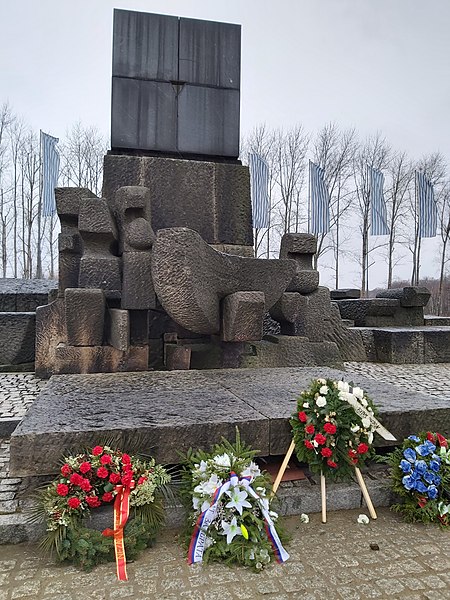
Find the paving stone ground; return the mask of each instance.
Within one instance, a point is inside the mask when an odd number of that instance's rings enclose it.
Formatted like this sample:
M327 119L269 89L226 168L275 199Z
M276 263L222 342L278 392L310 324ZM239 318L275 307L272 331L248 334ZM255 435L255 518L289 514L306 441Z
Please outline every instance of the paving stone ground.
M357 524L358 511L342 511L328 514L328 524L322 524L319 515L311 515L310 524L301 524L298 517L285 520L292 539L287 548L292 558L283 565L273 564L260 574L244 568L231 568L221 564L187 566L185 552L178 540L176 531L166 531L153 548L147 549L137 561L128 565L129 582L116 582L114 564L101 565L88 574L70 566L56 565L40 555L34 545L0 546L0 600L11 600L32 598L46 600L74 600L82 597L94 600L112 600L118 598L156 598L160 600L199 600L276 599L323 600L327 598L346 600L387 599L430 600L450 598L450 534L432 526L404 524L398 516L387 509L379 509L378 520L366 525Z

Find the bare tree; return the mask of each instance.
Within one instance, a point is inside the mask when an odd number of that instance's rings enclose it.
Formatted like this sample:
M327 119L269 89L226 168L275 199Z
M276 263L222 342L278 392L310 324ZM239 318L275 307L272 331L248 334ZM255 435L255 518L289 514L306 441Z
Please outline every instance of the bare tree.
M322 255L331 250L334 255L335 287L339 288L339 262L341 251L341 244L342 240L340 224L341 219L351 206L352 202L353 191L350 187L353 171L353 166L357 145L355 129L342 130L335 124L327 124L319 132L315 140L313 153L314 161L324 169L325 175L325 180L330 196L330 235L323 233L318 235L318 241L317 252L314 258L314 268L318 269L318 260Z
M389 237L387 249L388 267L388 272L387 287L391 289L393 280L393 271L395 262L394 256L396 245L399 241L400 229L401 225L405 223L405 208L406 204L411 198L413 194L412 187L414 179L414 169L405 152L399 152L394 154L388 166L388 171L391 187L387 191L386 195L387 215L387 224L389 228Z
M361 256L360 262L361 268L361 291L363 296L367 296L368 292L368 272L371 265L369 263L369 253L376 248L369 249L369 230L371 221L370 216L370 191L369 168L373 168L379 170L383 170L388 166L391 152L391 148L382 135L378 132L376 135L367 139L361 146L356 155L354 165L354 172L358 204L357 208L359 213L361 237L362 241Z
M19 119L14 119L11 124L8 131L9 135L12 172L12 187L13 223L13 277L18 278L18 221L20 182L20 168L19 161L24 133L24 125Z
M61 169L60 178L65 186L87 187L99 196L101 193L103 166L103 158L107 148L106 140L104 138L95 127L84 127L81 123L77 123L67 131L65 141L60 144L61 160Z

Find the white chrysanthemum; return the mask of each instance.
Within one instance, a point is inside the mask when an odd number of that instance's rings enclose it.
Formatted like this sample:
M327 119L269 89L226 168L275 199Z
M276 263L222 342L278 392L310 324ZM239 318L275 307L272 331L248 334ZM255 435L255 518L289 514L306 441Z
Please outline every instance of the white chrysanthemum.
M327 402L325 398L326 397L320 396L316 399L316 405L321 408L325 406L326 406Z
M324 385L320 387L319 391L321 395L325 396L328 392L329 389L328 386Z
M326 384L326 380L322 378L318 378L317 381L319 384L324 385Z
M302 408L308 408L310 407L309 402L304 402L302 406L304 407Z
M361 400L363 397L364 392L363 391L360 387L354 387L352 391L353 395L357 397L357 398Z

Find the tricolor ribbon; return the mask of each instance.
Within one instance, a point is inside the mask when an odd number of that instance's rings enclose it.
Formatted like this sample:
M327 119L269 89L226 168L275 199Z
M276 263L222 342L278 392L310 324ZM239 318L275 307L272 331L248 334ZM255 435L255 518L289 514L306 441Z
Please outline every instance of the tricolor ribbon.
M232 487L239 485L245 489L247 493L255 499L259 505L264 519L267 536L272 545L277 562L284 562L288 560L289 555L283 547L282 544L268 510L268 502L264 503L264 501L253 489L250 484L250 478L246 477L239 479L235 473L231 471L230 478L215 490L211 504L206 510L201 513L194 528L188 552L188 564L202 562L205 549L205 545L208 529L217 516L218 504L222 495Z
M126 566L126 561L124 541L124 529L128 519L129 513L129 500L131 489L135 486L133 481L130 486L117 485L115 488L116 494L114 505L114 529L105 529L102 533L102 535L114 538L114 544L116 563L116 568L118 580L123 581L128 581Z

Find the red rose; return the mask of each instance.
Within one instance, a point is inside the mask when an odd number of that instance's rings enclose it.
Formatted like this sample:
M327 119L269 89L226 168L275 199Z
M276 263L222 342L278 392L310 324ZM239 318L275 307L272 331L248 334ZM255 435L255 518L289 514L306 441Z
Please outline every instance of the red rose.
M308 434L313 434L315 430L314 425L310 424L305 427L305 432Z
M433 444L435 441L435 437L431 432L427 432L426 436L428 441L432 442Z
M73 473L70 478L70 483L74 485L80 485L83 480L83 476L82 478L78 473Z
M439 433L437 433L436 435L440 446L446 448L448 447L448 442L446 438Z
M123 485L126 486L130 486L133 477L131 473L124 475L121 480Z
M110 483L115 484L119 483L121 479L121 476L117 473L111 473L110 477L109 478Z
M69 487L65 484L58 484L56 490L58 495L61 496L67 496L69 491Z
M315 448L314 447L314 446L311 441L307 440L304 440L304 444L306 448L311 449Z
M68 477L72 472L72 470L70 466L66 463L61 468L61 473L64 477Z
M68 506L73 509L77 509L80 505L81 504L80 500L76 497L70 497L68 501Z
M102 501L105 502L109 502L113 500L113 494L110 492L105 492L102 497Z
M360 454L364 454L368 452L369 448L369 446L368 445L364 443L360 443L357 448L357 452Z
M112 462L112 458L110 455L106 454L102 456L101 455L100 461L102 465L110 464Z
M83 491L88 492L92 489L92 486L89 480L87 479L83 479L80 484L80 487Z
M94 508L98 507L102 504L97 496L87 496L86 499L86 501L89 506L89 507Z
M305 412L304 411L300 411L298 414L298 419L303 423L305 423L306 422L308 418Z
M427 503L427 498L423 497L420 497L418 501L418 504L420 508L424 508L424 507Z
M101 446L96 446L92 449L92 453L94 456L98 456L102 454L103 452L103 447Z
M131 458L128 454L124 453L122 455L122 463L127 464L131 463Z
M122 471L125 473L128 473L133 472L133 468L131 464L127 464L123 465Z
M335 425L329 422L328 422L324 424L324 431L329 434L335 434L337 429Z
M140 485L144 483L147 479L146 477L142 476L138 479L138 485Z
M108 470L104 467L102 466L97 469L97 476L100 478L104 479L108 477Z
M79 469L81 473L85 474L91 470L91 466L90 462L83 462L82 464L81 462Z
M329 459L328 461L327 459L327 465L331 468L336 468L338 467L337 463L336 463L333 461Z
M353 449L349 449L348 452L348 456L351 458L355 458L357 454L357 452Z
M326 447L325 447L321 449L321 455L324 457L331 457L332 455L332 451L330 448Z
M320 433L318 433L314 438L315 441L320 445L321 445L325 444L326 440L326 436Z

